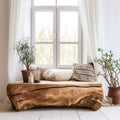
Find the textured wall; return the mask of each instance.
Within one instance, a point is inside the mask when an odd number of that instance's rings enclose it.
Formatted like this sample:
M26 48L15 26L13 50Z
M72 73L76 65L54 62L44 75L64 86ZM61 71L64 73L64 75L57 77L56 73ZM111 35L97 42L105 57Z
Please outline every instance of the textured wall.
M8 0L0 0L0 100L3 99L4 99L6 91L7 75L7 68L8 64L7 66L8 61L7 63L8 49L8 27L9 29L8 25L9 27L8 22L9 21L8 18L9 20L8 13Z

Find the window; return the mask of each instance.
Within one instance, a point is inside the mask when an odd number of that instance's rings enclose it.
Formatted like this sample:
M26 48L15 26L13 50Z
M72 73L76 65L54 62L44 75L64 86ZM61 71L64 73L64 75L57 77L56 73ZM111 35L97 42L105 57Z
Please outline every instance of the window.
M73 64L73 63L77 63L82 61L80 60L81 56L81 39L79 17L78 18L79 13L78 11L77 0L33 0L32 13L32 36L33 44L35 45L36 49L35 58L35 62L37 65L50 66L57 68L71 68Z

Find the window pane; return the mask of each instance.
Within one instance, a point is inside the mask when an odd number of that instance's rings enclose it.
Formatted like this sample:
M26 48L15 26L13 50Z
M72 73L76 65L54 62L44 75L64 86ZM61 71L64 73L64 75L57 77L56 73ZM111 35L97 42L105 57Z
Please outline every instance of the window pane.
M75 6L76 5L77 7L78 2L77 1L79 0L57 0L57 4L62 6L67 5L68 6L72 5L70 6Z
M53 12L36 12L35 15L35 40L38 42L52 42L53 40ZM48 17L49 15L49 19L48 21Z
M35 59L36 61L35 60L36 64L41 65L53 65L53 45L51 44L39 44L37 45L36 46L36 50Z
M63 42L77 42L78 40L78 13L76 12L60 12L60 41Z
M55 0L34 0L34 5L37 6L46 6L55 5Z
M61 44L60 47L60 65L73 65L73 63L77 63L78 61L77 62L78 58L78 45L76 44Z

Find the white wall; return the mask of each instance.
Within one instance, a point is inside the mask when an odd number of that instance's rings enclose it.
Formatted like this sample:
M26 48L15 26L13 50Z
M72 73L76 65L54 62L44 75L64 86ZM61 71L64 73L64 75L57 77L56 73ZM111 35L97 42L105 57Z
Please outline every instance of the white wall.
M3 100L6 94L6 87L5 83L7 83L7 62L8 46L8 0L0 0L0 101L1 99Z
M102 12L103 28L103 36L104 44L104 48L108 50L112 50L115 55L115 57L120 58L120 0L102 0Z
M114 54L115 58L118 58L116 59L120 58L120 0L102 0L102 21L103 27L102 25L103 29L103 41L104 49L107 50L112 50L112 51ZM104 91L107 96L107 89L108 91L107 86L108 85L105 81L104 83L104 79L102 78L100 78L103 83Z

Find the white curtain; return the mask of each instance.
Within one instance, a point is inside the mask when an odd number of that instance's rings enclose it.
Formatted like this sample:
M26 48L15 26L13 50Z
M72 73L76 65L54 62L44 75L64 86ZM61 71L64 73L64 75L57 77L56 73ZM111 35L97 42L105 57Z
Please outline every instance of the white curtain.
M83 33L82 52L82 63L86 64L84 63L94 62L94 59L97 54L97 49L102 46L102 38L101 40L102 36L101 31L102 30L101 23L101 0L78 0L80 16L80 20Z
M18 56L16 54L14 47L15 43L24 37L29 36L30 38L30 22L31 24L30 20L31 8L30 10L31 6L31 5L30 1L32 0L11 0L9 1L10 9L10 13L9 30L9 43L8 48L9 46L8 57L8 82L12 82L17 80L21 80L21 69L22 65L20 64L19 64L18 60Z
M102 33L101 10L101 0L78 0L80 16L80 20L83 33L83 37L82 48L83 46L82 53L82 63L84 64L88 63L93 62L94 64L95 69L95 73L98 73L99 69L99 66L95 63L94 63L94 59L97 55L97 52L98 48L102 48L103 44L102 37ZM104 83L105 82L100 80L104 78L98 78L96 74L96 79L97 81L101 81L103 83L103 87L104 91L108 91L106 89L106 84ZM105 92L104 95L105 96L107 92Z

